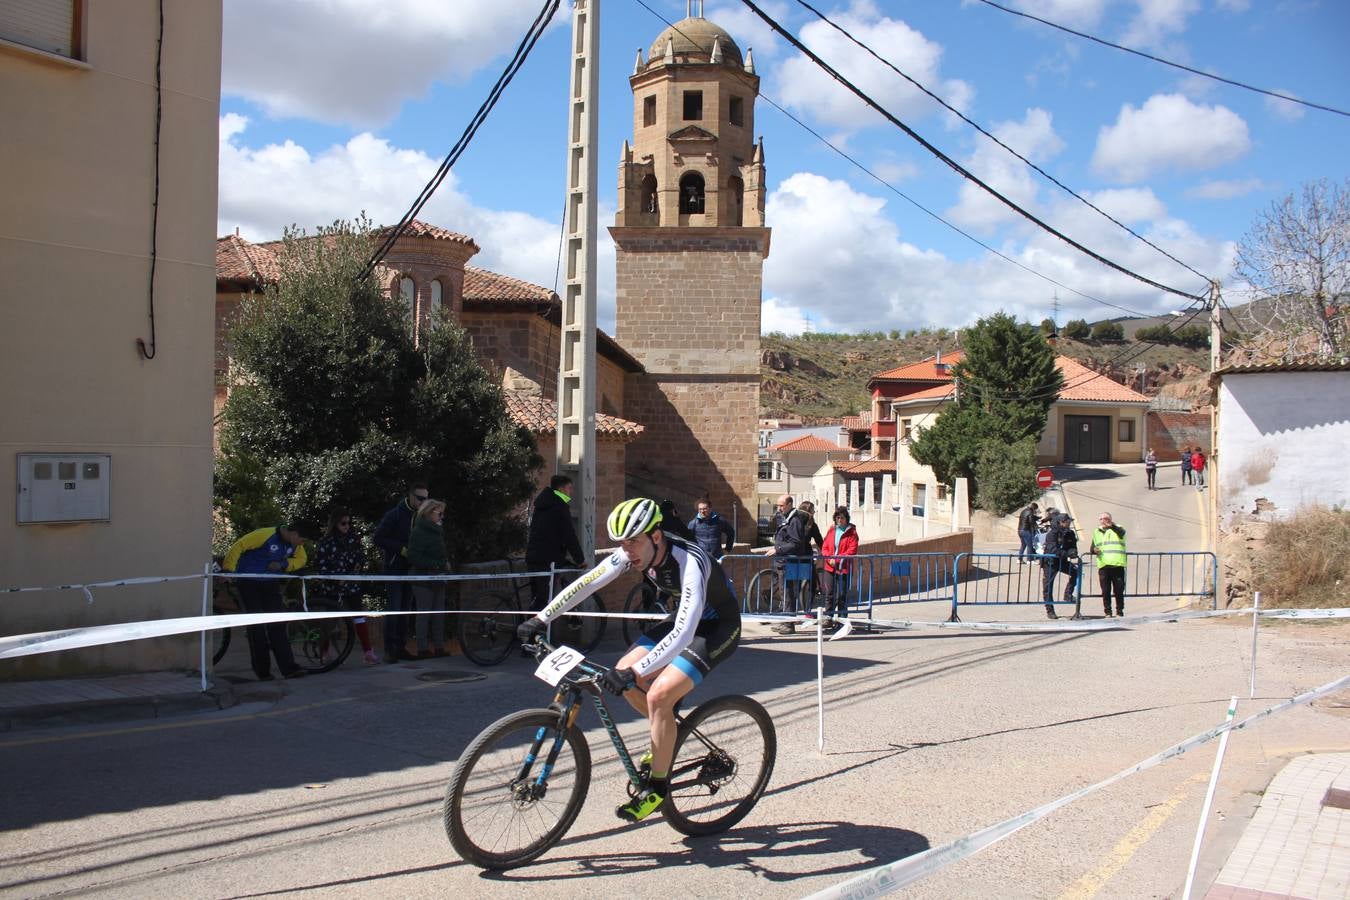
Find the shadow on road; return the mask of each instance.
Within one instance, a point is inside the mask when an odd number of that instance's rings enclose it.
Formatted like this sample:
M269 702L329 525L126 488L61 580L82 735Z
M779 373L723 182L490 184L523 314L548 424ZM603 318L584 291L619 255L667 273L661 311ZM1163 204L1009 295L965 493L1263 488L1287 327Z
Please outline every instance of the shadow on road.
M1077 466L1070 464L1063 464L1052 467L1056 483L1061 483L1065 482L1074 483L1117 479L1127 477L1132 477L1134 473L1123 472L1112 469L1087 466ZM1141 462L1138 477L1142 478L1142 464Z

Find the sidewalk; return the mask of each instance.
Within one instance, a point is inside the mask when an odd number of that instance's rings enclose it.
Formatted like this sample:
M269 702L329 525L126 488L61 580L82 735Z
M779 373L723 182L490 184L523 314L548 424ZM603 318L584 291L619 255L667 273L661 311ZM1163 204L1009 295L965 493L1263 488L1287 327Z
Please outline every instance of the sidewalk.
M1260 805L1206 896L1207 900L1254 900L1258 898L1350 898L1350 753L1326 753L1297 757L1278 773L1262 796Z
M200 677L194 672L157 672L114 676L0 682L0 733L35 726L54 726L142 718L154 718L234 706L234 693L228 681L216 677L207 693L200 690Z

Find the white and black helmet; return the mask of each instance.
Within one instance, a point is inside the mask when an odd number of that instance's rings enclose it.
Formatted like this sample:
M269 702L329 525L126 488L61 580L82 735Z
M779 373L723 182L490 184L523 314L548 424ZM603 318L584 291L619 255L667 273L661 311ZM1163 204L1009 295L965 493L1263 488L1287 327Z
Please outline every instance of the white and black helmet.
M636 498L622 501L610 514L607 520L608 533L611 540L618 541L628 540L655 530L662 520L662 514L656 501L648 498Z

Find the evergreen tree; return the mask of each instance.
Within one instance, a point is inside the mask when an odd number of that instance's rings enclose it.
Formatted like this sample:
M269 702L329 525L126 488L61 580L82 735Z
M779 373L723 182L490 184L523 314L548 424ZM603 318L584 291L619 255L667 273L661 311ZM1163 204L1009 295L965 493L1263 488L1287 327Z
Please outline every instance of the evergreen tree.
M999 313L981 320L964 333L965 358L952 369L957 398L940 413L932 427L922 430L910 445L910 456L933 469L939 481L950 484L957 476L971 479L973 497L979 500L978 468L982 451L1010 453L1013 446L1028 439L1034 443L1045 428L1048 413L1064 381L1056 365L1054 352L1039 329L1028 323L1019 323L1007 314ZM999 500L1007 502L1003 491Z
M372 246L367 223L337 223L312 237L288 230L279 255L281 278L262 295L246 298L230 335L237 378L222 414L221 450L217 463L217 502L237 532L274 523L276 516L321 518L335 505L346 507L369 526L402 493L410 476L424 477L435 497L449 501L444 530L452 559L459 561L500 555L519 541L522 526L510 515L530 494L529 470L541 463L526 432L510 423L499 386L477 361L464 331L444 314L423 336L423 347L414 346L409 312L401 302L385 295L372 276L357 279Z

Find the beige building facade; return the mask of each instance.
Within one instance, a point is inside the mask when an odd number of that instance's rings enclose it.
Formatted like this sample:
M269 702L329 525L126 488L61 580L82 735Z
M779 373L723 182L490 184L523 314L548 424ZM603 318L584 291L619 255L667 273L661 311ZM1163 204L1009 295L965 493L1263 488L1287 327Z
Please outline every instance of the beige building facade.
M769 230L764 227L764 148L753 140L753 114L759 79L729 33L698 15L665 29L652 44L644 61L640 53L630 82L634 98L634 140L623 147L619 169L619 207L611 233L616 245L616 338L646 369L630 380L625 415L643 424L646 432L628 448L630 490L689 500L706 494L724 517L739 524L752 522L756 503L760 316L763 261L769 253Z
M53 585L200 572L210 557L212 449L212 313L221 55L220 0L165 0L160 75L156 76L156 50L161 36L157 3L146 0L109 3L51 0L30 16L16 6L0 22L0 219L0 326L10 339L0 359L0 465L0 579L5 587ZM8 634L192 615L200 610L201 583L192 581L94 590L92 604L78 590L12 594L5 602L3 631ZM196 667L194 637L118 643L85 650L27 657L0 666L0 678Z

